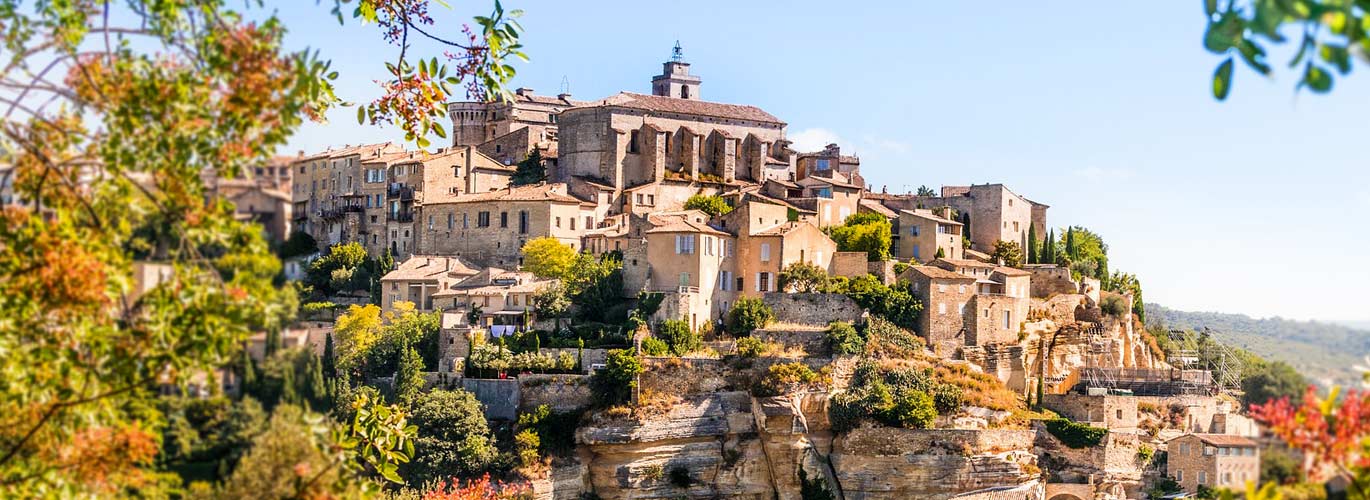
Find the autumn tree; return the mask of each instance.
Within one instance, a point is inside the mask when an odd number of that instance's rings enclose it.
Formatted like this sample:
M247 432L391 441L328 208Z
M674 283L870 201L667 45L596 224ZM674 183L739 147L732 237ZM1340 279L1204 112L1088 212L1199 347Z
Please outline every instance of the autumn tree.
M554 237L547 236L531 239L522 247L523 259L523 269L533 273L540 278L562 279L567 275L575 261L577 254L573 248Z

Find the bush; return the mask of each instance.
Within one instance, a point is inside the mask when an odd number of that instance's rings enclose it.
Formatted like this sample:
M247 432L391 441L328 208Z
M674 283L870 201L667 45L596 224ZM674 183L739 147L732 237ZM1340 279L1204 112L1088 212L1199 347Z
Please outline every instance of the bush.
M1107 429L1095 427L1085 424L1074 422L1064 418L1045 420L1045 426L1050 433L1067 446L1071 448L1084 448L1097 446L1108 433Z
M856 354L864 351L865 340L849 322L830 322L826 337L827 343L834 355L841 355Z
M417 427L412 461L403 466L405 477L411 487L419 487L429 481L444 479L451 476L472 477L483 473L498 453L480 404L471 393L464 391L434 390L417 400L411 410L410 422Z
M692 331L688 322L684 320L665 320L658 325L657 334L670 348L671 352L679 357L699 350L701 343L701 337Z
M743 337L736 340L735 349L738 355L744 358L754 358L760 356L765 347L765 343L759 339L752 337Z
M642 364L630 350L615 350L609 352L606 361L606 367L596 372L591 378L591 390L597 406L605 407L623 403L629 401L637 383L636 379L643 369Z
M758 298L739 298L728 313L728 331L736 336L749 335L755 330L764 328L776 319L771 308Z
M562 352L558 354L556 366L559 371L566 372L571 372L575 371L577 361L574 355L569 352Z
M1114 295L1109 295L1102 298L1100 305L1102 312L1107 315L1120 318L1129 310L1129 306L1122 297Z
M642 340L641 347L643 354L650 356L667 356L671 354L671 350L668 344L660 339L653 337L647 337Z
M753 389L753 394L760 397L777 396L791 391L800 385L812 384L819 381L819 375L805 364L797 362L772 365L769 369L767 374Z
M928 428L938 415L932 399L927 393L910 390L900 391L893 399L893 404L884 413L883 417L886 422L899 425L906 428L919 429Z
M683 207L686 210L700 210L711 216L721 216L730 213L733 209L722 197L715 195L708 195L696 194L687 199Z
M828 287L828 276L826 270L814 264L803 262L794 262L785 267L779 275L779 285L782 290L792 290L802 293L813 293Z
M540 443L540 439L537 433L532 429L524 429L515 436L515 445L519 460L523 467L528 468L535 466L541 462L541 458L539 454Z

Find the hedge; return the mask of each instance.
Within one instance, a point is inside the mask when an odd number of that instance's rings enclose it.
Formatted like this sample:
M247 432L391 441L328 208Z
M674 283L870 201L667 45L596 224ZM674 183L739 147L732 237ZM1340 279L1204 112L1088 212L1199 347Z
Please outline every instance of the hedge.
M1074 422L1064 418L1058 418L1045 421L1045 426L1050 433L1070 448L1084 448L1097 446L1107 434L1107 429L1095 427L1085 424Z

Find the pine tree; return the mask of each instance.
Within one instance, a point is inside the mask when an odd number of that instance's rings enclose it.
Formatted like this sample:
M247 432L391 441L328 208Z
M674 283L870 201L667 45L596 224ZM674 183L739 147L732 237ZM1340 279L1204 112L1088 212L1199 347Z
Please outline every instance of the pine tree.
M264 346L264 359L269 358L281 348L281 339L279 330L275 328L272 328L267 331Z
M1027 263L1031 264L1035 264L1039 263L1038 246L1038 242L1034 224L1029 224L1028 237L1028 242L1026 252Z
M422 359L418 352L410 345L406 345L399 353L398 367L393 382L395 401L405 403L413 401L421 392L424 384Z
M535 184L546 180L546 170L541 153L538 149L534 148L524 159L518 163L515 171L510 180L511 184L515 186Z
M299 404L299 392L296 385L295 368L292 364L282 371L281 390L279 402L291 404Z
M336 377L335 351L334 342L331 332L327 332L326 337L322 362L322 369L325 376L330 379Z
M1068 231L1066 237L1066 255L1073 261L1078 259L1078 257L1073 228L1073 227L1067 229Z
M945 252L943 248L939 247L935 255L935 258L939 259L946 258L946 256Z

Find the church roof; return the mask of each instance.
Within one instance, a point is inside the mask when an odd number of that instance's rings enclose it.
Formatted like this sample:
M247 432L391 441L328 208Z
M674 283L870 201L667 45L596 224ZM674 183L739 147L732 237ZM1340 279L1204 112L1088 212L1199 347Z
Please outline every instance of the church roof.
M755 106L720 103L689 99L622 92L587 105L591 107L620 107L648 111L706 116L778 124L785 124L778 118Z

